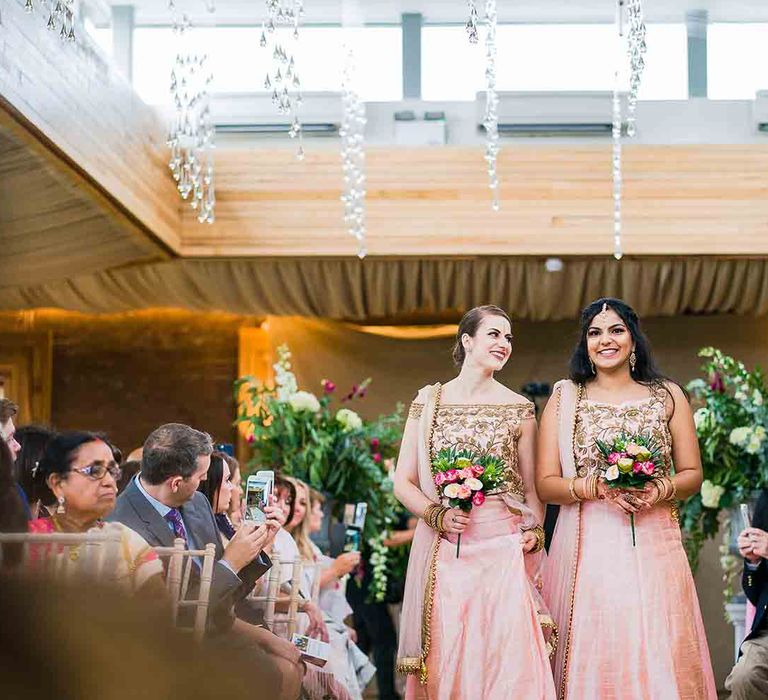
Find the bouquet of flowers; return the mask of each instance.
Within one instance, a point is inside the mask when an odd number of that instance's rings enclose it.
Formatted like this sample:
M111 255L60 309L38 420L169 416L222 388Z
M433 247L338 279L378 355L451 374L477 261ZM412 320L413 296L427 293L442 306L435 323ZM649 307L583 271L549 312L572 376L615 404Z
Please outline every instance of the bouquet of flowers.
M503 485L504 462L500 458L487 454L480 454L454 446L439 450L432 463L433 479L439 493L451 508L458 508L467 513L475 506L482 506L488 494ZM460 552L461 535L459 534L457 542L457 559Z
M651 438L645 435L620 433L609 443L598 440L594 443L605 460L606 464L602 472L605 480L609 487L627 489L641 489L655 477L663 461L659 447ZM630 514L633 546L635 546L634 514Z

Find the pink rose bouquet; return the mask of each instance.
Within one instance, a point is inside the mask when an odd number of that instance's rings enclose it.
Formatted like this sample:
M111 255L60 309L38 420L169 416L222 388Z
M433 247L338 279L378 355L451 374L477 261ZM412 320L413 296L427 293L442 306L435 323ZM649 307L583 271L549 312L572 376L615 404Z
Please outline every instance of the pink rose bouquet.
M601 469L603 478L610 488L627 489L641 489L656 476L664 463L659 448L651 437L641 434L632 434L620 433L610 443L596 439L595 445L606 462ZM636 543L634 522L634 514L630 514L633 547Z
M439 494L449 507L458 508L467 513L474 507L483 505L488 494L503 485L504 462L500 458L487 454L478 454L468 450L459 450L456 446L439 450L432 463L433 479ZM460 551L461 534L457 542L457 558Z

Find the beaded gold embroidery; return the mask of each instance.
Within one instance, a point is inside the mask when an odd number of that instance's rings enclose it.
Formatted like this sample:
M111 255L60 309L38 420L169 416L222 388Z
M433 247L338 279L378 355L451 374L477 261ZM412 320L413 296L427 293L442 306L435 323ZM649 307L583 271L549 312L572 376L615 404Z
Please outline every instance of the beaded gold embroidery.
M408 418L418 420L421 418L423 411L424 407L423 403L412 402L409 409Z

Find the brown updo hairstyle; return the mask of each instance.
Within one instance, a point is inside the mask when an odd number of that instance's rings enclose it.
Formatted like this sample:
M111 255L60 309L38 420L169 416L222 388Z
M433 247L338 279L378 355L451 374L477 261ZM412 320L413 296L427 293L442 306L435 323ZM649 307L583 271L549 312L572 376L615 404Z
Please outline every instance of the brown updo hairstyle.
M458 368L462 366L466 356L466 352L462 342L462 338L464 334L474 337L481 322L486 316L498 316L507 320L511 328L512 323L510 317L504 310L497 306L493 305L483 305L473 308L465 313L460 322L458 327L455 344L452 353L453 361Z

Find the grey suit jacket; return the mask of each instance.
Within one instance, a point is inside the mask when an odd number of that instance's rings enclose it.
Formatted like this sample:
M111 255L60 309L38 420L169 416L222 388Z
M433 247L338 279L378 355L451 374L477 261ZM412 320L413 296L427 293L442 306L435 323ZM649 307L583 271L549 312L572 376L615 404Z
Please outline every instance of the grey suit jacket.
M219 561L225 552L210 504L202 493L196 492L191 500L180 508L188 532L191 536L196 547L201 548L211 542L217 545L210 600L213 626L217 632L229 630L234 620L233 605L247 595L253 588L257 579L270 569L272 564L268 557L263 553L236 575L225 565ZM115 508L106 520L120 522L141 535L150 546L173 546L174 536L167 523L136 486L135 477L118 498ZM190 583L192 597L199 578L197 567L193 567Z

